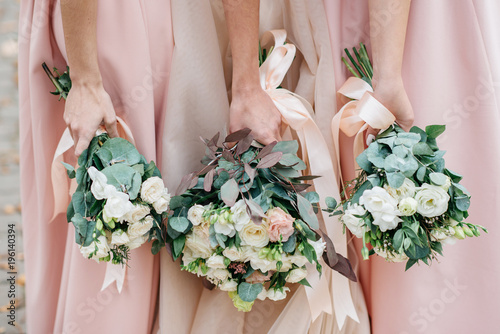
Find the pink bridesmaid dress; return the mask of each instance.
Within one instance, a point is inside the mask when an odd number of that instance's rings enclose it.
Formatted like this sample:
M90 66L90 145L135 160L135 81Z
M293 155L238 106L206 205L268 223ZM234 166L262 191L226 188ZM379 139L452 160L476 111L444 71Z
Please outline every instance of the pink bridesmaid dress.
M119 294L114 284L101 292L106 266L83 258L74 239L74 227L66 222L64 213L52 220L54 204L51 180L51 165L58 141L65 128L63 118L64 104L48 93L54 89L40 66L43 61L64 70L66 59L59 1L43 1L23 0L21 4L19 35L19 53L21 165L21 186L23 210L23 230L25 249L27 313L27 332L32 333L147 333L152 331L156 320L159 270L159 258L152 255L148 244L132 251L123 291ZM164 115L173 45L169 1L110 1L99 1L97 26L99 62L105 88L112 98L117 115L123 118L131 128L139 150L149 160L160 161ZM71 161L72 150L66 154L65 159ZM68 201L67 197L57 201Z
M471 191L472 201L468 221L486 226L490 231L479 238L470 238L444 247L444 256L430 266L421 265L404 272L404 264L388 263L376 256L362 263L361 281L365 292L373 333L378 334L394 333L399 334L422 333L431 334L454 333L500 333L500 323L496 320L500 306L500 261L497 255L500 230L497 216L499 197L500 136L498 130L500 126L500 43L498 42L500 2L492 0L420 0L412 2L405 47L403 79L415 113L415 125L422 127L431 124L446 124L447 130L438 141L441 149L446 150L447 167L464 175L463 184ZM343 48L369 41L367 3L362 2L324 0L330 28L342 20L343 31L330 30L335 69L343 68L340 59ZM335 71L337 90L348 75L345 70ZM383 23L388 13L380 13L379 24Z

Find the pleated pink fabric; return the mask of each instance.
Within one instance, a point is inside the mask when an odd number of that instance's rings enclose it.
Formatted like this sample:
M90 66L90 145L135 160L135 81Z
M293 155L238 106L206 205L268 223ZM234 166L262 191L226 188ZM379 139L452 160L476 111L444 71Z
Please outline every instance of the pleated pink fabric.
M500 305L500 260L496 257L500 232L497 215L499 200L500 137L498 130L500 123L500 45L498 41L500 4L493 0L466 0L450 1L417 0L412 2L404 58L403 79L415 113L415 124L421 127L431 124L446 124L447 130L438 141L440 148L448 151L445 156L447 167L464 175L463 184L471 191L472 201L468 221L486 226L491 233L444 247L444 256L430 267L423 265L404 272L404 264L386 263L381 257L373 257L368 261L364 261L361 279L367 300L372 326L372 332L376 334L395 333L399 334L420 333L432 334L451 333L500 333L500 325L496 319ZM369 41L367 4L360 1L334 1L324 0L330 27L331 42L335 68L342 67L340 60L343 48ZM347 72L335 70L337 87L347 78ZM379 24L383 24L390 13L379 13ZM342 31L336 29L338 21L342 20ZM344 152L350 152L350 147L344 147Z
M23 230L25 249L27 316L27 332L32 333L150 333L153 329L156 315L159 271L158 258L152 255L148 245L132 251L123 291L119 294L114 285L100 293L106 266L83 258L74 240L74 229L61 214L51 222L54 199L52 193L50 169L57 143L65 127L63 120L64 103L48 93L53 89L41 67L42 61L64 70L66 61L59 1L39 0L23 0L21 4L19 38L21 186L23 213ZM111 1L99 1L97 26L99 62L105 88L111 97L116 111L130 126L139 150L149 160L160 160L164 114L166 104L173 44L169 1ZM71 152L66 154L66 161L72 161Z

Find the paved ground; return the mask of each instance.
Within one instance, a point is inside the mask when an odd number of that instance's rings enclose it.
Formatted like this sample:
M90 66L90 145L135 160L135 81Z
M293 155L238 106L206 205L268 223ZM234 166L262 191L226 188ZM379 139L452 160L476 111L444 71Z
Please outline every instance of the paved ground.
M24 310L24 274L22 247L21 221L19 191L19 134L17 78L17 24L19 12L19 2L15 0L0 0L0 334L7 333L25 333L24 326L25 315ZM8 233L9 224L15 224L16 242L16 264L14 270L16 278L15 290L16 294L15 298L9 298L10 283L6 280L11 276L7 255ZM16 327L9 325L8 310L9 301L16 299Z

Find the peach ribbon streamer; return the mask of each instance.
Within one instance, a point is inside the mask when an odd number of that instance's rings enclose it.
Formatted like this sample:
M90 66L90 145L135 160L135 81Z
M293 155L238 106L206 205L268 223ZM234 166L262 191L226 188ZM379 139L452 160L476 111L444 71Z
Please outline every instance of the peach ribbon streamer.
M356 77L349 77L339 90L338 93L353 100L343 106L333 119L331 125L332 133L337 154L338 167L340 172L339 141L340 130L349 137L355 136L353 150L354 158L361 154L365 148L364 137L364 133L369 127L380 130L385 129L392 125L396 120L395 116L381 103L369 93L373 93L373 89L368 83L361 79ZM354 162L358 168L357 162Z
M329 196L335 196L338 192L338 185L329 149L323 136L312 117L314 113L313 109L309 102L301 97L285 89L278 88L295 58L296 47L289 43L285 44L286 30L272 30L263 34L261 41L262 47L274 43L272 52L268 56L260 68L260 80L262 88L267 92L282 115L283 122L296 132L302 148L302 157L308 165L312 174L321 176L321 178L313 180L314 188L323 199ZM332 314L332 299L337 323L342 328L348 316L359 323L359 321L352 297L348 279L338 274L333 274L330 287L324 274L320 280L317 275L310 274L307 278L313 289L306 289L312 320L316 320L323 312ZM328 213L321 211L328 234L333 241L337 251L347 258L347 248L346 239L342 231L342 226L334 217L329 217Z
M54 203L52 219L48 222L50 223L60 214L66 212L71 199L70 194L72 191L72 184L66 174L66 170L62 163L64 159L64 154L75 144L68 128L66 128L62 135L55 152L51 168L51 173ZM101 291L105 290L108 286L115 282L119 293L121 293L125 279L126 273L126 266L115 265L107 263L105 275ZM117 128L120 137L125 138L135 145L135 141L130 129L123 119L117 116ZM96 135L104 132L104 128L102 127L97 131Z

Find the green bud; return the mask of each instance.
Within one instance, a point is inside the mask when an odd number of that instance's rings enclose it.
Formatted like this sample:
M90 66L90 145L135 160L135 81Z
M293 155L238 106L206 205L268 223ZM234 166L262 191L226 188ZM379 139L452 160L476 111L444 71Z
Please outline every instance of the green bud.
M465 234L463 228L457 225L458 226L454 226L455 233L454 235L457 239L461 240L465 239Z
M218 219L218 215L216 214L212 214L210 218L210 222L211 224L215 224L216 223Z
M473 234L477 237L481 236L480 235L480 233L478 229L474 227L472 230Z
M111 220L107 223L110 229L114 229L115 227L115 221L113 220Z
M372 241L371 237L371 233L367 232L366 234L365 232L365 243L370 243L371 239Z
M96 235L95 231L92 235L92 236L95 240L96 237Z
M368 260L369 258L369 251L367 247L363 247L361 250L361 254L362 254L364 260Z
M382 232L379 228L376 233L377 238L380 239L382 236Z
M264 258L268 257L268 255L270 251L270 249L268 248L262 248L259 252L258 254L259 258L263 259Z
M97 219L96 224L96 229L101 231L103 228L103 222L99 219Z
M382 241L380 240L376 240L375 243L377 248L382 248Z
M109 262L111 258L110 254L107 255L109 256L104 257L99 259L100 263L101 261L105 262Z
M280 261L282 260L282 256L280 252L276 252L274 256L274 260Z
M462 227L463 230L466 235L470 237L473 237L474 235L472 231L468 225L464 224Z
M376 233L375 234L372 230L371 232L370 230L371 238L375 240L378 239Z

